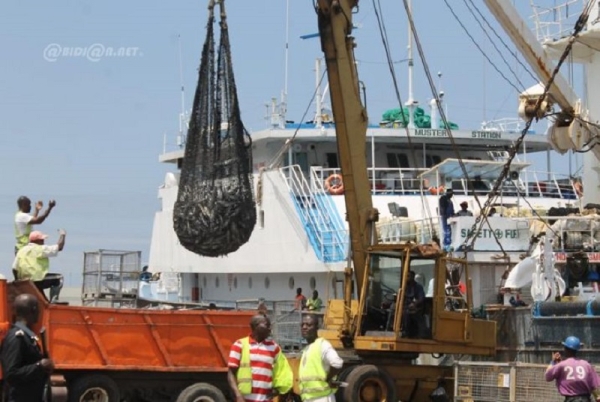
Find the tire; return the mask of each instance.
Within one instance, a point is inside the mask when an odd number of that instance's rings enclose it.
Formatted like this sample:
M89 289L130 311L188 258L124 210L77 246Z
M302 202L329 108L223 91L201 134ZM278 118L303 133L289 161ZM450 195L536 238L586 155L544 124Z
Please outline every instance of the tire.
M224 395L219 388L209 384L205 383L196 383L189 386L182 391L177 398L176 402L228 402Z
M354 368L348 375L345 381L348 385L343 392L343 402L397 402L394 382L386 372L373 365L361 365Z
M109 376L98 374L91 374L78 377L68 384L68 402L120 402L120 393L117 384Z
M358 367L355 365L352 366L344 367L337 377L337 380L341 382L345 382L348 376L355 367ZM343 401L344 395L344 388L338 388L335 395L336 395L336 400L341 401Z

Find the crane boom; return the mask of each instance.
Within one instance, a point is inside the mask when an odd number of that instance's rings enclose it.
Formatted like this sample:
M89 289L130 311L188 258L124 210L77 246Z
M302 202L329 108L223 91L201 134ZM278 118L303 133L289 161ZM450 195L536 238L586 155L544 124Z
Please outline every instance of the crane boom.
M535 73L543 83L548 82L552 74L553 62L521 17L518 12L509 0L484 0L487 6L507 34L511 39ZM555 77L553 85L548 92L565 113L571 111L578 98L574 91L564 78L560 74Z
M373 208L366 161L366 134L368 119L367 112L361 102L357 72L353 51L355 44L354 39L351 35L352 25L352 12L359 0L318 0L317 7L319 31L327 68L332 108L336 131L338 154L344 186L344 191L347 219L349 226L351 252L357 289L362 289L367 248L377 241L373 233L373 225L377 218L377 210ZM348 298L351 287L346 286L346 300ZM346 278L351 277L351 271L346 269Z

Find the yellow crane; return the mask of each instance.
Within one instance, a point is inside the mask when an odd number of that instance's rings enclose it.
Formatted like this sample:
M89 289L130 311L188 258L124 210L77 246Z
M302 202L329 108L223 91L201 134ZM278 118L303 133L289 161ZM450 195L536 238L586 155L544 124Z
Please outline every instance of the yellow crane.
M496 322L472 318L471 286L466 261L447 258L435 244L423 245L401 243L395 244L377 244L375 224L378 219L378 212L373 206L365 156L368 115L360 99L358 76L353 52L356 45L352 33L352 18L359 0L317 0L316 7L320 37L327 69L341 171L345 189L344 193L349 229L352 267L345 268L344 300L331 300L325 312L324 326L319 335L330 341L344 355L346 364L340 379L348 384L339 397L346 401L395 401L400 400L429 401L429 393L437 386L439 378L449 378L452 374L451 367L416 365L413 361L421 354L441 354L494 355L496 348ZM428 279L434 292L417 314L423 321L416 336L409 335L407 329L415 313L404 304L411 281L411 271L419 272ZM465 288L463 292L454 291L452 287L458 280L449 280L452 274L463 278ZM353 299L354 289L358 298Z

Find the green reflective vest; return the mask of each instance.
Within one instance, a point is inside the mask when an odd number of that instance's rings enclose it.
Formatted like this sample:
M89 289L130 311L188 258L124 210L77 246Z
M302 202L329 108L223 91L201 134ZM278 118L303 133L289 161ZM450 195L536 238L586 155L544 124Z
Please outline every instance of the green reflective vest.
M19 232L18 227L16 221L16 217L19 213L21 211L18 211L15 215L15 220L14 227L15 237L17 242L16 245L16 249L19 250L23 247L27 245L29 242L29 236L32 230L32 228L31 224L26 224L24 232L22 233Z
M322 346L323 338L317 338L314 342L306 347L303 351L298 373L299 377L299 384L302 400L308 400L327 396L334 393L335 389L330 387L327 381L327 374L322 362Z
M30 243L19 250L16 257L17 261L16 271L17 269L17 277L20 279L28 279L34 281L38 281L44 279L49 270L49 259L43 253L43 245Z
M241 338L242 349L239 367L236 374L236 378L239 392L243 395L248 395L252 393L252 371L250 363L250 342L249 337ZM272 376L273 382L273 388L277 390L281 395L289 392L293 385L293 373L286 357L280 352L276 357L273 364Z
M320 310L322 306L322 300L319 298L315 299L311 298L307 300L307 309L310 310Z
M251 394L252 388L252 373L250 363L250 347L249 338L247 337L241 340L242 345L242 349L240 361L240 365L237 371L236 375L238 388L239 392L243 395L247 395Z

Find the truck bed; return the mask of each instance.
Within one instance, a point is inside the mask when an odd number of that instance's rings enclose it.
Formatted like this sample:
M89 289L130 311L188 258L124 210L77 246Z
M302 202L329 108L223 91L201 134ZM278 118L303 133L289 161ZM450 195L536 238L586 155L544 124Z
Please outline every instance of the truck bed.
M178 310L120 309L49 304L31 282L14 282L7 285L9 306L15 296L22 293L30 293L36 295L40 301L41 314L40 327L45 326L49 354L54 361L58 372L77 370L101 370L120 371L124 370L182 372L227 372L227 360L230 347L235 340L248 335L250 318L257 312L250 311Z

